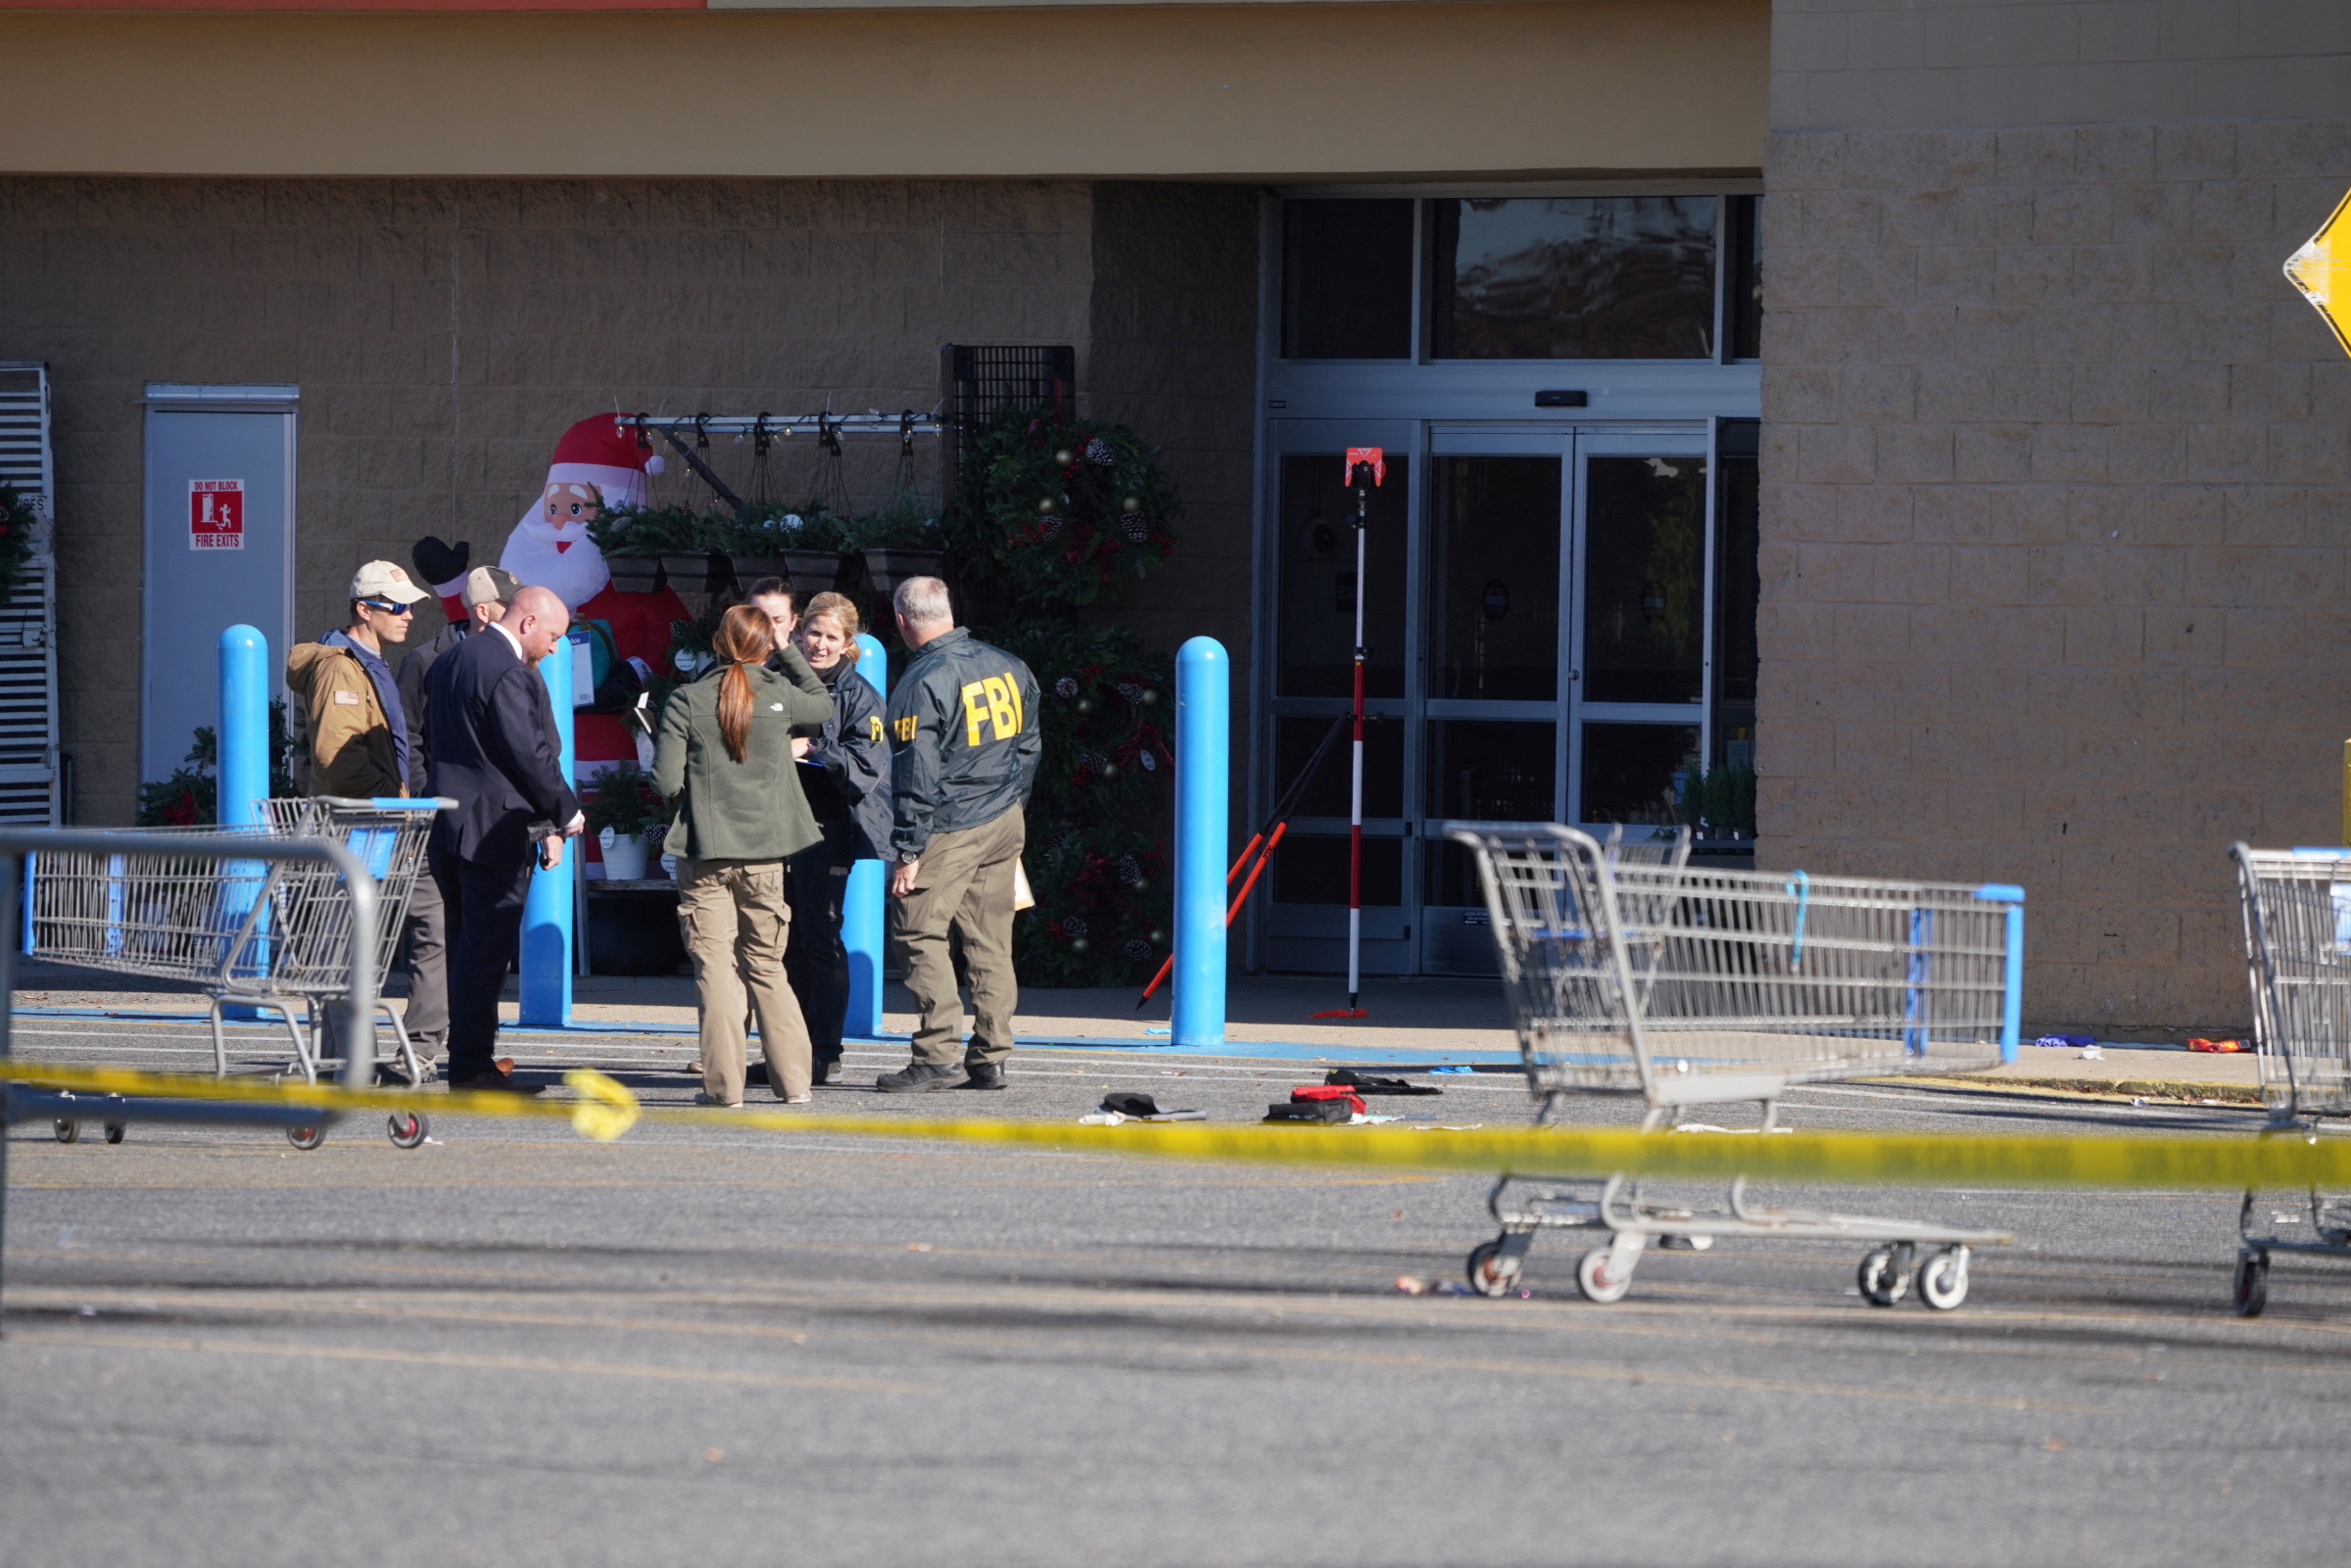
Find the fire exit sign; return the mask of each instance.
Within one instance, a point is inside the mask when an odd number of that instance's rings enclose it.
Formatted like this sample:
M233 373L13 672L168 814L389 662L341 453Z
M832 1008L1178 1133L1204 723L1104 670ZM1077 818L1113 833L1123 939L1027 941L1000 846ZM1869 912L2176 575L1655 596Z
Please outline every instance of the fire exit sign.
M244 546L244 480L238 479L190 480L189 485L189 546L191 549L242 549Z

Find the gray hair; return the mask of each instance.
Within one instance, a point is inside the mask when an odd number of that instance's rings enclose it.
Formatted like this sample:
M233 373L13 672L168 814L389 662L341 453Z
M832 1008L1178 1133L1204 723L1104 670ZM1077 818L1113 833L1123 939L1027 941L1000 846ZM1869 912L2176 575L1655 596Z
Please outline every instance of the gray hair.
M895 590L892 602L895 613L911 626L952 624L953 613L947 587L941 579L931 576L917 576L904 581Z

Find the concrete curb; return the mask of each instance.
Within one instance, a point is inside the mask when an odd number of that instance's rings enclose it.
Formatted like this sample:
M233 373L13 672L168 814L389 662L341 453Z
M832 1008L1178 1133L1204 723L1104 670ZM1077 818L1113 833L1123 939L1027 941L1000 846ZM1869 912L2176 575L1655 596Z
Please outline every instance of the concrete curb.
M2259 1086L2162 1079L2078 1079L2051 1077L2011 1077L1965 1079L1917 1076L1852 1080L1888 1086L1922 1086L1983 1094L2009 1093L2042 1097L2126 1103L2146 1098L2192 1104L2215 1104L2260 1108L2267 1104Z

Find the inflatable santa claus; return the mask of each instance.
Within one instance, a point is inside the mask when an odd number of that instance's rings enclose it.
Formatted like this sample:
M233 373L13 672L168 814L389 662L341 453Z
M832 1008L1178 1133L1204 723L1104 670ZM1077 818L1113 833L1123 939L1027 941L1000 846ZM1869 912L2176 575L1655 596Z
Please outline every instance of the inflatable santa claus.
M672 622L691 618L675 592L628 593L615 588L601 552L588 530L604 508L647 504L647 474L661 472L661 459L619 429L612 414L581 419L557 442L540 498L509 535L498 564L524 584L550 588L570 607L574 631L586 629L593 679L583 690L575 681L575 779L586 784L620 762L645 762L650 742L637 712L640 694L668 656ZM453 622L461 619L468 547L426 540L414 551ZM590 838L586 874L602 877L601 855Z

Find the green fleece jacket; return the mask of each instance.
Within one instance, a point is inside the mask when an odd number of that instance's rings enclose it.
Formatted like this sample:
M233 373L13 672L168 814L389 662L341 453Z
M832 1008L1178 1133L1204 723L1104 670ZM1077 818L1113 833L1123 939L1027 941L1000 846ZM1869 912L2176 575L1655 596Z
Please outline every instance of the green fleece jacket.
M782 673L754 665L744 667L751 683L751 717L744 761L737 762L725 747L716 713L724 667L675 691L663 707L653 771L654 787L677 809L663 848L670 854L697 859L782 860L818 841L822 835L802 792L791 744L792 727L820 725L832 712L833 696L795 647L782 649Z

